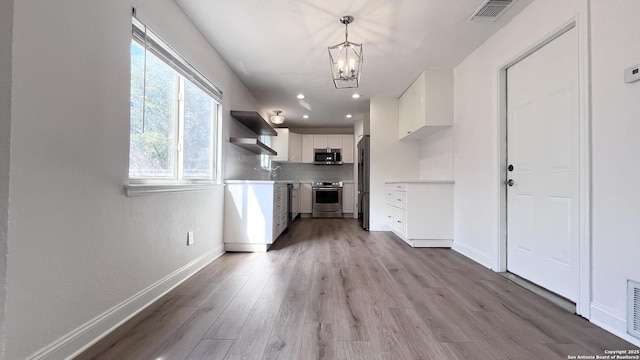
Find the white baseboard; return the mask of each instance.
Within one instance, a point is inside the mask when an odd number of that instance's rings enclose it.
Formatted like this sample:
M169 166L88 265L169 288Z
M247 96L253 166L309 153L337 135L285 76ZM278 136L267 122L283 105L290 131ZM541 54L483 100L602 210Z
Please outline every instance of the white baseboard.
M183 282L224 253L223 248L215 248L177 270L128 299L93 319L35 353L28 359L33 360L53 360L73 358L103 338L118 327L139 313L158 299Z
M472 247L461 243L454 240L452 245L452 249L457 252L469 258L483 266L487 268L491 269L491 258L488 254L476 249Z
M413 247L420 248L438 247L439 248L451 248L452 242L452 240L444 239L415 239L411 240L413 244Z
M627 333L627 327L625 315L618 312L611 308L596 302L591 302L590 311L591 309L591 315L590 322L615 335L635 345L640 347L640 339L633 337Z
M263 244L243 243L225 243L225 251L230 252L267 252L271 245L272 244L267 244L261 243Z

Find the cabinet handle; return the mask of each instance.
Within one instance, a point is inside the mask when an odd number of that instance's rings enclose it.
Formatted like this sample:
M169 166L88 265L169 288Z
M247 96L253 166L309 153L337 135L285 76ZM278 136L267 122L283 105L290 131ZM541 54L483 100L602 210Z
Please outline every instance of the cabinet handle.
M398 199L396 200L401 202L403 200L400 199Z
M407 134L410 134L411 132L412 131L407 131Z
M399 223L403 223L402 222L398 220L397 222Z

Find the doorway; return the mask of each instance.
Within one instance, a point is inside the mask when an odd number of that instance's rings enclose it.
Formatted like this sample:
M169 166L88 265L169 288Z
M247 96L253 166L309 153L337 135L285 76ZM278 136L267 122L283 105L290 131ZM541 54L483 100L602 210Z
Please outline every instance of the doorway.
M577 27L573 23L505 68L506 127L506 160L505 167L506 217L505 270L534 283L575 303L580 299L580 230L581 190L580 77L579 40Z

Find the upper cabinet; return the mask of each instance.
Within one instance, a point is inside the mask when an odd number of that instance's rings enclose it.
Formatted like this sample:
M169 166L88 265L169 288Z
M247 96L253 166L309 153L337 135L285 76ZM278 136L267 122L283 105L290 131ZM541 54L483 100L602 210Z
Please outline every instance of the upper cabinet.
M314 163L314 135L310 134L302 134L302 163Z
M342 135L340 134L313 134L313 145L314 149L343 149Z
M354 163L354 135L350 134L343 134L341 139L343 144L341 154L343 163Z
M272 147L277 152L277 156L272 157L272 161L281 162L291 162L298 163L302 161L302 135L291 132L286 128L278 128L276 129L278 136L272 139Z
M274 161L297 163L314 163L314 149L341 149L342 159L343 163L354 163L354 136L351 134L297 134L289 131L289 129L281 129L277 129L278 137L272 139L274 149L278 152L278 156L273 158Z
M453 74L452 70L430 70L422 73L408 89L403 94L399 99L399 139L417 139L429 133L433 127L453 126Z
M338 134L332 134L330 135L326 135L327 137L327 146L325 147L332 149L344 149L343 138L342 140L342 135Z

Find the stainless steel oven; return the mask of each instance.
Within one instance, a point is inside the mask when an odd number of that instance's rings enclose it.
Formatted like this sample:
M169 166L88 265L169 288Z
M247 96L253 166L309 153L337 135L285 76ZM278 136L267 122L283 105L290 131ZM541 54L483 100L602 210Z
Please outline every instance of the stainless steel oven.
M312 217L316 218L319 217L332 218L336 217L341 218L343 214L342 211L342 182L315 182L312 186L312 195L313 199L312 208Z

